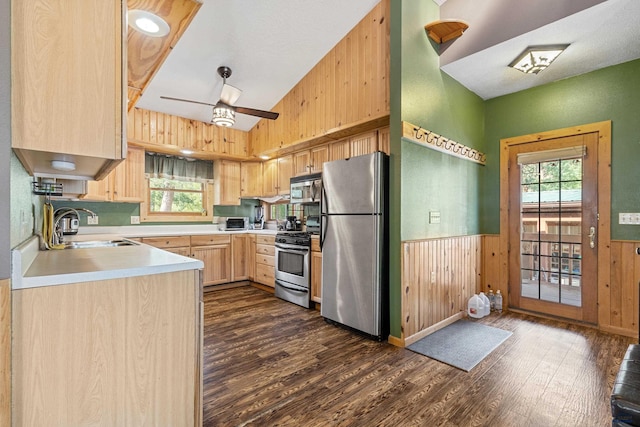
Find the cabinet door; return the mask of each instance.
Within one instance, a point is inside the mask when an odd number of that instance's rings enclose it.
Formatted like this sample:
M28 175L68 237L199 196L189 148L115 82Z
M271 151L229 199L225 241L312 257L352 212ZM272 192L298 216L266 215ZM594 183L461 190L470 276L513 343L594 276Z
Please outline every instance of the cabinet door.
M330 159L331 161L349 158L350 156L350 143L349 139L344 139L346 140L342 140L335 142L331 143L329 148L330 150Z
M273 159L263 163L263 195L268 197L277 195L278 177L278 159Z
M215 188L214 205L240 205L241 185L241 171L240 162L225 160L220 160L215 163L214 168L214 184Z
M54 148L58 153L107 159L121 159L123 143L123 61L122 41L123 1L85 0L79 1L21 0L11 2L12 106L12 140L14 148L49 152Z
M293 154L293 176L297 176L308 175L310 172L311 166L310 155L310 151L307 150L299 152Z
M293 155L288 155L278 159L278 194L283 195L290 194L290 181L293 171Z
M249 244L249 235L245 234L241 234L237 235L232 235L232 281L246 280L249 278L248 269L248 261L247 256Z
M201 260L204 264L203 275L203 285L211 285L227 283L231 281L231 252L229 244L203 247L198 247L192 248L192 256L197 259Z
M378 149L390 156L390 129L388 126L378 130Z
M247 270L247 275L249 280L254 280L255 276L256 249L256 236L250 233L248 240L247 252L246 256Z
M98 181L87 181L87 193L81 196L81 199L89 201L112 201L112 195L111 191L112 186L112 182L114 178L115 170L102 180Z
M112 200L122 202L144 202L144 193L145 153L144 149L137 147L128 147L126 160L116 167L114 171L113 188L113 193Z
M322 271L322 252L311 252L311 300L315 302L321 303Z
M311 164L311 168L310 173L318 173L322 172L322 165L329 160L329 145L323 145L314 148L310 150Z
M355 136L350 138L350 149L351 151L350 156L353 157L373 153L377 151L377 131L374 131Z
M262 196L262 163L258 162L243 162L241 165L241 197L258 196Z

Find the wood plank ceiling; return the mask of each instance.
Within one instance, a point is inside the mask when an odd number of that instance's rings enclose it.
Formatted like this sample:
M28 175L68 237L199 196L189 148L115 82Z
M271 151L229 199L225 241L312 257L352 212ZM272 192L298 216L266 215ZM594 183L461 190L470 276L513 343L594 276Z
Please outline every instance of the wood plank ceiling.
M128 111L133 107L157 71L176 44L202 5L199 1L193 0L128 0L127 5L129 11L137 9L152 12L165 20L170 28L169 34L164 37L156 38L147 36L129 27L127 36L128 98Z

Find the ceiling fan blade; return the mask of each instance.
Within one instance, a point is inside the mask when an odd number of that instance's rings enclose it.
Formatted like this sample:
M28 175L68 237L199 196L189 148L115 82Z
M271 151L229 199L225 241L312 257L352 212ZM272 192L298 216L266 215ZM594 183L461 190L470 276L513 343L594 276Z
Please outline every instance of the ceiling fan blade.
M204 102L190 100L178 98L169 97L165 96L160 96L161 99L165 99L170 100L185 102L193 103L210 106L214 106L217 104L213 104Z
M226 104L231 105L235 103L242 93L243 91L231 85L224 83L221 91L220 100Z
M268 119L273 120L278 119L279 113L268 111L260 110L249 108L244 107L234 106L235 112L254 116Z

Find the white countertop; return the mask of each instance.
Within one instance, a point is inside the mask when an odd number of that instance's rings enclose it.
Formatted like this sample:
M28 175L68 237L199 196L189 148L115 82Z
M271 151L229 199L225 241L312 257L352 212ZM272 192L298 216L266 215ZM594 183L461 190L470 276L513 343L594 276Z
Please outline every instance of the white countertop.
M115 226L83 226L79 228L79 234L76 236L65 236L70 240L86 235L101 234L107 234L127 237L131 238L138 237L165 236L200 235L205 234L226 234L249 233L274 235L278 232L272 229L256 230L224 231L219 230L217 226L212 224L196 224L192 225L161 225Z
M204 263L199 260L175 254L143 244L115 247L105 247L40 251L38 237L34 236L12 251L12 289L21 289L130 277L204 268ZM95 240L114 239L114 235L104 236L89 235L85 236L75 236L74 240Z

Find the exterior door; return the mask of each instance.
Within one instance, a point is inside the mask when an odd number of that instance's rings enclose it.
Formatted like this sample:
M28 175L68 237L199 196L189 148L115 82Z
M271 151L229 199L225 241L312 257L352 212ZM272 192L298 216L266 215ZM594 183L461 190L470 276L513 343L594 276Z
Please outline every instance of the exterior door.
M509 181L509 306L555 316L593 323L597 323L598 249L598 181L598 133L588 133L521 144L509 147L508 177Z

